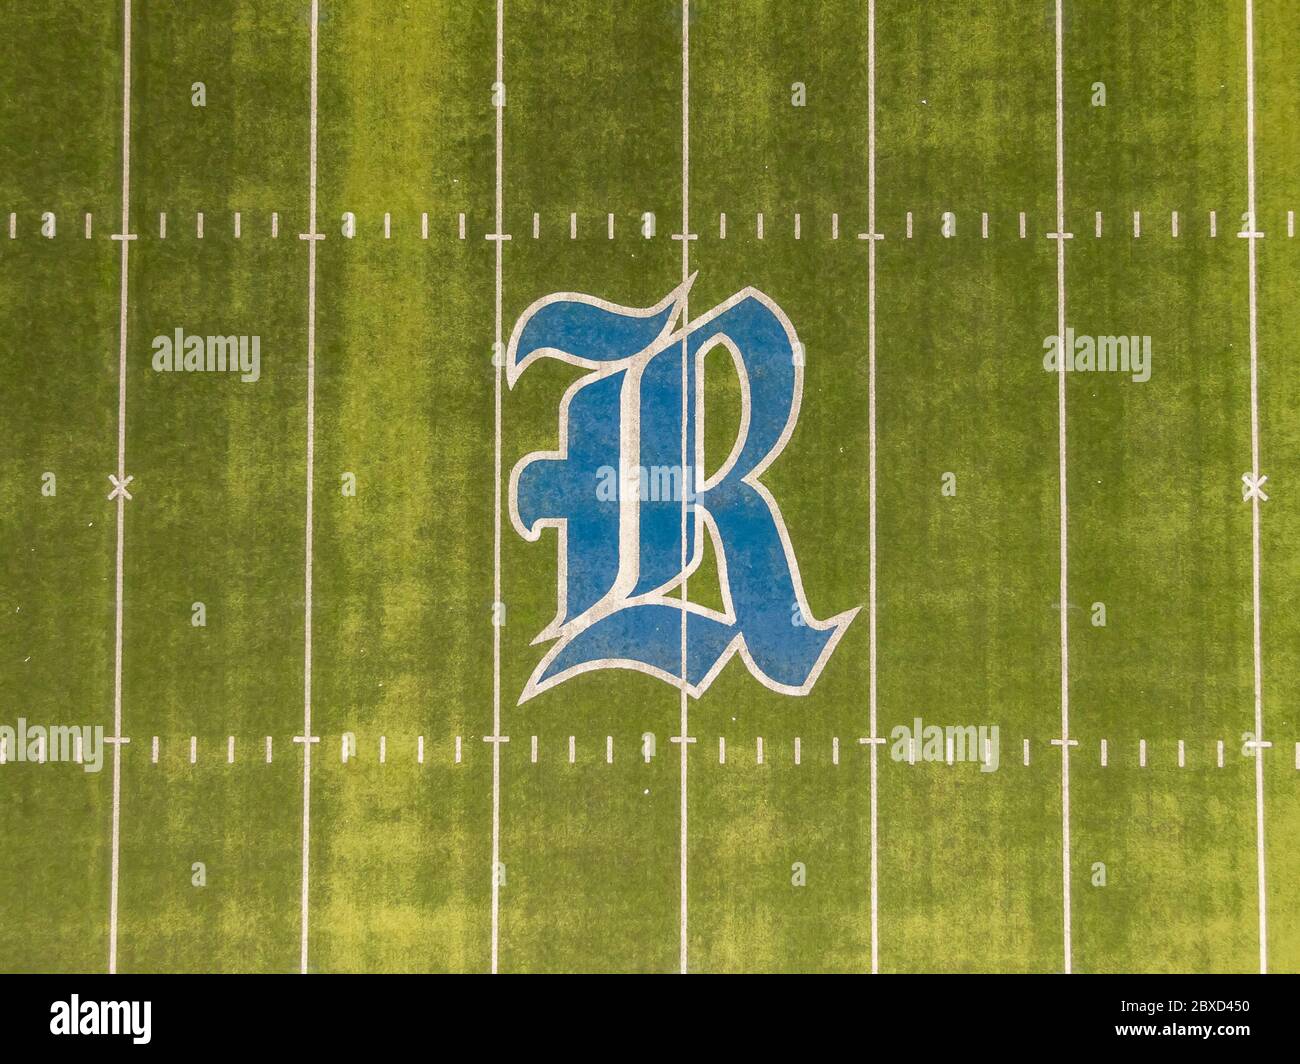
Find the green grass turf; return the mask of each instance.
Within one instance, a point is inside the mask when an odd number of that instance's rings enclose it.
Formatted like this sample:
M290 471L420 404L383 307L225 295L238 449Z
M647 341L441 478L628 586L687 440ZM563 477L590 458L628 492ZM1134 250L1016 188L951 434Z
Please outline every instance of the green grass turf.
M297 971L300 943L306 453L309 2L137 3L133 15L130 286L124 656L118 969L124 971ZM388 13L331 0L320 4L313 608L310 970L483 971L490 965L492 832L494 389L494 6L417 0ZM1081 374L1068 380L1073 968L1079 971L1250 971L1258 969L1254 763L1240 752L1253 720L1250 511L1239 495L1250 455L1246 186L1244 23L1240 4L1154 0L1119 16L1101 0L1066 0L1065 73L1068 322L1081 333L1152 335L1152 380ZM876 19L878 536L879 734L912 721L1000 726L1001 768L879 761L878 950L881 971L1053 971L1062 968L1062 832L1056 378L1041 368L1042 339L1057 329L1054 25L1045 2L880 4ZM0 3L0 374L9 460L0 464L0 718L112 724L115 505L105 498L116 465L122 13L67 3ZM867 25L866 4L691 3L690 202L693 316L751 284L783 306L808 351L801 422L765 481L782 505L813 611L822 618L868 602L868 512ZM502 593L499 965L502 971L676 971L680 945L679 694L658 680L624 671L585 674L519 707L515 700L544 649L530 644L555 611L555 536L522 541L503 515ZM868 625L862 611L807 699L773 694L733 661L689 711L687 948L693 971L862 971L871 968ZM536 298L568 289L642 307L662 300L681 272L681 5L508 0L505 15L503 333ZM1291 77L1300 17L1285 0L1255 4L1261 462L1273 498L1264 505L1262 603L1270 968L1300 969L1294 693L1300 614L1293 606L1299 386L1290 365L1297 245L1285 235L1300 183L1300 96ZM102 970L107 963L112 777L70 765L0 767L0 970ZM255 384L150 370L151 338L175 330L261 335L262 379ZM576 371L547 361L503 394L502 469L556 441L558 401ZM709 455L725 453L734 429L735 377L709 363ZM37 235L43 210L59 217L54 240ZM207 108L190 106L192 82L207 83ZM39 495L44 470L57 472L57 497ZM708 601L707 566L690 586Z

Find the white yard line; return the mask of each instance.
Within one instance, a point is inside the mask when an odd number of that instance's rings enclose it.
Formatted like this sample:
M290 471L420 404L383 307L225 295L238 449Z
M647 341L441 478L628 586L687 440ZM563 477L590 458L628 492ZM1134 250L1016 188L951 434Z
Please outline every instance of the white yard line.
M108 972L116 973L117 955L121 809L122 685L123 638L123 585L125 492L120 486L125 485L128 281L130 180L131 86L131 0L123 0L123 15L122 189L120 243L119 371L116 513L114 659L114 722L109 933Z
M306 486L304 576L304 664L303 785L300 971L306 973L308 966L309 911L310 791L312 738L312 614L313 606L314 428L316 268L317 219L316 215L317 169L318 0L312 0L310 47L309 225L307 234L308 256L306 443Z
M680 924L679 966L682 974L688 971L688 898L687 875L688 849L688 800L687 777L688 739L687 582L687 497L683 491L681 514L681 550L680 563L682 575L681 594L681 669L679 754L680 758ZM684 286L689 278L689 30L689 0L681 0L682 37L681 156L682 160L681 279ZM684 334L681 346L682 421L681 460L683 483L687 466L687 445L688 342ZM689 320L684 293L681 320L683 328Z
M495 108L495 232L494 391L494 520L493 543L493 738L499 738L501 730L501 625L500 608L502 589L501 566L502 531L502 378L504 363L502 343L503 253L503 105ZM492 745L492 852L491 875L491 946L490 971L495 974L498 970L499 933L500 793L500 741L493 741ZM496 19L496 83L499 91L504 81L504 0L497 0Z
M1258 483L1260 466L1259 457L1257 277L1256 243L1258 230L1256 204L1253 10L1253 0L1245 0L1247 171L1249 224L1248 237L1251 458L1252 475ZM1261 630L1261 594L1260 497L1257 491L1251 498L1252 522L1252 589L1254 700L1254 738L1257 744L1264 743L1263 728ZM1267 973L1267 928L1263 764L1264 746L1255 746L1255 768L1259 963L1261 973Z
M1072 969L1070 846L1069 749L1068 553L1067 443L1066 420L1066 390L1065 361L1062 357L1058 370L1058 452L1060 581L1059 586L1060 618L1060 687L1062 778L1062 873L1063 895L1063 948L1064 970L1068 974ZM1056 151L1056 222L1058 313L1058 335L1063 343L1066 331L1065 249L1066 243L1064 157L1063 29L1061 0L1055 2Z
M868 326L869 530L869 735L874 740L877 735L877 510L876 365L876 250L875 67L875 0L868 0L868 230L872 237L868 241ZM878 789L877 785L878 743L870 743L870 910L871 970L874 975L879 970L878 897Z

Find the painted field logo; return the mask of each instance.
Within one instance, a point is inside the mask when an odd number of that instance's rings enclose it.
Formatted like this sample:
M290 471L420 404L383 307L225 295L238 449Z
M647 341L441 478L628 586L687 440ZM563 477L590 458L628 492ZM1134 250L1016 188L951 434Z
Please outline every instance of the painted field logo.
M749 287L690 322L683 322L689 280L654 308L625 308L585 294L559 293L536 301L516 322L505 359L510 388L534 360L550 357L591 371L573 383L561 399L558 450L528 454L511 471L510 519L521 536L535 542L547 526L558 529L558 610L533 643L555 640L521 693L520 703L580 673L619 667L651 674L698 697L736 652L765 687L787 694L808 694L858 609L819 622L806 601L794 550L776 500L758 479L786 446L799 415L803 372L802 348L787 317L767 296ZM703 358L716 347L730 354L740 383L741 410L737 438L722 466L705 476ZM682 678L682 584L704 560L706 530L716 557L722 610L686 601L686 677ZM619 486L610 487L610 470L619 470Z

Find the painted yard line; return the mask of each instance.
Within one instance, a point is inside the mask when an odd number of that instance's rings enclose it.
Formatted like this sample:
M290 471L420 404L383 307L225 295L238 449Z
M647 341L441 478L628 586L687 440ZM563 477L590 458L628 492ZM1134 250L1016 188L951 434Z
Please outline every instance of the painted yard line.
M115 488L116 504L114 659L113 704L113 760L108 970L112 975L117 969L118 910L120 861L122 706L124 528L126 493L120 488ZM130 181L131 85L131 0L123 0L122 173L119 330L117 485L125 485L128 282Z
M1247 148L1247 190L1249 221L1248 238L1251 465L1253 479L1259 480L1258 341L1257 296L1257 248L1254 79L1253 0L1245 0L1246 122ZM1264 741L1263 726L1261 628L1261 598L1260 497L1258 491L1251 494L1252 540L1252 608L1253 614L1254 740L1260 744ZM1267 920L1264 809L1263 747L1255 747L1255 774L1259 963L1261 973L1267 973Z
M679 932L679 969L684 975L688 969L688 806L687 771L688 748L687 635L687 498L683 492L680 523L681 611L680 628L681 668L679 754L680 759ZM681 0L681 180L682 185L681 250L681 281L684 287L689 278L690 225L689 220L689 42L690 0ZM681 467L684 477L687 467L688 361L688 342L684 334L681 344L681 422ZM688 294L683 290L682 326L690 320L687 306Z
M494 299L494 442L493 611L492 615L493 645L493 737L501 735L501 638L500 607L502 591L501 559L502 545L502 376L504 369L502 341L503 263L504 239L494 240L495 270ZM492 815L490 972L498 972L499 942L500 788L500 743L492 744ZM499 97L495 112L495 234L503 234L503 100ZM504 0L497 0L496 11L495 73L497 91L501 92L504 81Z
M870 846L870 909L871 973L879 972L878 892L878 788L877 697L877 437L876 414L876 239L868 240L868 408L869 566L868 613L869 643L869 733L871 738L869 778ZM876 234L875 83L875 0L868 1L868 232Z
M1170 236L1180 238L1184 231L1182 212L1170 212ZM1132 239L1142 239L1142 210L1134 210L1132 214L1132 228L1126 231ZM989 212L980 212L980 239L993 239ZM761 240L766 239L766 213L757 211L755 237ZM833 242L840 239L840 214L832 213L828 236ZM392 240L392 212L384 212L381 220L383 239ZM204 212L196 212L195 238L204 239L206 230L206 216ZM952 231L943 233L946 238L956 238L956 213L944 211L940 220L951 219ZM793 214L793 239L802 239L802 213ZM1018 212L1019 239L1027 239L1027 213ZM167 213L159 212L158 238L167 239ZM1103 213L1094 211L1094 237L1103 236ZM905 235L909 240L914 236L914 212L906 212ZM233 214L234 236L242 238L242 212L236 210ZM1295 210L1286 213L1287 237L1295 237ZM462 212L457 215L458 239L466 239L466 215ZM424 211L420 216L421 239L428 240L429 213ZM1211 209L1208 213L1210 237L1217 237L1217 212ZM8 214L10 239L17 239L17 213ZM350 239L365 239L368 232L363 221L357 231L343 234ZM727 239L727 215L720 213L718 239ZM569 212L570 238L577 239L577 213ZM279 212L271 212L271 237L278 238ZM540 238L540 215L533 212L533 239ZM612 222L616 215L607 214L607 237L614 240ZM86 227L93 231L93 214L84 215ZM40 237L54 240L54 235L38 227ZM653 222L650 222L650 232L642 234L644 239L655 238ZM1266 239L1266 232L1255 232L1256 239ZM495 233L484 234L490 240L499 239ZM870 239L870 233L861 233L858 239ZM1245 238L1249 233L1244 230L1237 235ZM355 220L355 212L347 212L350 219ZM680 239L680 234L674 234L671 239Z
M301 863L300 972L308 971L310 828L310 791L312 742L312 630L313 592L314 447L316 266L317 220L318 31L319 27L318 0L312 0L310 35L309 221L307 240L308 259L305 518L304 579L303 777L303 799Z
M889 757L891 761L909 765L934 764L958 765L971 762L969 757L955 758L953 735L944 733L945 755L937 760L915 756L916 738L912 739L913 753L910 757ZM358 751L365 748L365 737L352 732L339 734L342 763L366 762ZM1062 745L1060 738L1022 740L1022 763L1029 766L1031 744L1037 742L1054 746ZM272 764L273 736L256 736L247 741L259 742L266 755L265 763ZM376 738L377 760L366 763L386 764L387 737L379 734ZM531 735L529 760L536 764L542 760L540 735ZM1175 745L1177 767L1186 767L1187 744L1184 739L1172 740ZM162 749L162 736L151 736L150 762L158 765ZM1148 767L1149 741L1141 738L1138 742L1138 767ZM1109 767L1110 740L1098 739L1101 768ZM416 736L414 759L417 764L425 763L425 736ZM831 766L840 764L840 740L838 736L830 736ZM462 737L454 736L451 759L458 765L463 759ZM864 736L857 740L860 746L890 744L890 738ZM188 742L190 763L197 763L197 736L184 736L182 740ZM604 742L605 756L602 764L614 764L612 736L606 736ZM766 763L767 746L762 736L753 736L761 763ZM228 735L226 744L227 762L232 761L232 751L240 740L238 735ZM793 737L794 764L801 765L802 737ZM1219 739L1216 744L1218 768L1224 767L1225 742ZM726 737L719 735L719 764L726 765ZM1278 744L1271 741L1257 743L1252 740L1244 744L1248 749L1271 748ZM509 736L492 737L483 736L484 743L509 742ZM656 755L644 747L641 763L650 764ZM576 737L569 736L570 755L576 751ZM103 741L109 745L119 741L111 735L106 735ZM314 736L312 742L335 741L326 737ZM1300 741L1284 741L1300 749ZM1079 746L1080 740L1070 739L1070 746ZM0 759L0 765L10 760L6 746L6 758ZM669 740L677 744L681 738L675 735ZM130 738L123 736L120 741L129 745ZM294 735L292 741L301 742L303 737ZM697 737L688 737L688 742L697 743Z
M1060 699L1061 703L1062 805L1063 966L1067 975L1072 969L1069 772L1069 694L1068 609L1062 608L1060 612ZM1068 604L1068 502L1067 479L1066 383L1064 359L1058 369L1058 462L1060 571L1059 602ZM1062 0L1055 0L1056 158L1056 233L1065 235L1063 38ZM1066 336L1065 238L1057 239L1058 336Z

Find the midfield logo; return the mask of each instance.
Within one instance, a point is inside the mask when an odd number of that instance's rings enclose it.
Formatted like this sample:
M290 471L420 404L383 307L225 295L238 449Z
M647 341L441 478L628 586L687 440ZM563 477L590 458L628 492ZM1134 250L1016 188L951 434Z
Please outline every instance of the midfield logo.
M819 622L806 601L795 552L776 500L759 479L787 444L798 418L803 384L803 352L789 318L766 295L749 287L692 321L683 322L691 279L649 309L622 307L588 295L559 292L530 305L515 325L505 359L510 388L534 361L550 357L591 371L568 387L559 409L559 450L529 453L512 469L509 497L511 522L523 539L537 541L548 526L558 530L558 611L533 643L555 640L519 696L521 703L577 674L612 667L651 674L699 698L735 652L764 686L791 695L808 694L858 609ZM704 476L704 357L716 347L729 352L741 384L740 430L726 460L712 475ZM681 599L680 587L703 561L707 531L717 560L722 611Z

